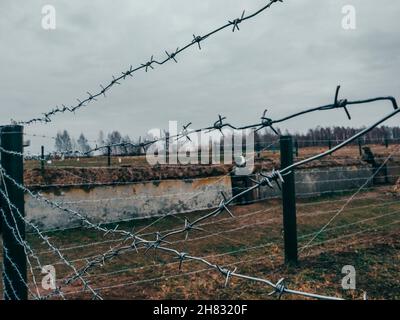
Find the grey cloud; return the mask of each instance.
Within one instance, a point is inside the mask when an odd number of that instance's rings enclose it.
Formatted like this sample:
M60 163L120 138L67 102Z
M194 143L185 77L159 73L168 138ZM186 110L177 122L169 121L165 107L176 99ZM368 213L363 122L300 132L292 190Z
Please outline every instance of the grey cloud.
M287 0L282 4L278 4L269 11L242 25L240 32L225 31L206 41L201 51L193 48L178 58L179 64L172 63L138 75L111 91L107 97L73 115L69 114L55 117L53 123L28 127L27 132L53 135L59 130L66 128L76 136L83 131L92 139L96 138L99 130L109 131L115 129L136 137L155 127L167 127L169 120L178 120L180 124L192 120L194 128L209 125L219 113L226 115L233 122L240 124L257 119L267 106L272 117L279 117L303 108L331 102L337 83L343 84L343 95L350 98L360 98L399 93L398 71L400 63L399 52L400 2L393 0L383 0L378 5L372 0L355 0L351 2L357 9L358 28L354 31L344 31L341 27L341 7L349 2L340 0ZM193 33L201 34L239 15L243 7L249 12L263 5L265 1L224 0L189 1L185 0L119 1L98 0L89 2L76 0L26 1L23 6L12 0L2 0L0 4L2 15L0 20L1 62L0 116L6 124L9 119L28 119L63 103L67 105L86 95L86 91L95 92L100 85L132 64L137 65L144 62L153 54L159 58L190 40ZM370 122L387 109L383 103L353 112L357 117L351 122L346 122L343 114L334 112L326 116L317 115L287 124L302 130L318 125L345 124L359 126ZM40 27L41 7L45 4L53 4L57 11L57 31L45 31ZM50 146L52 141L34 141Z

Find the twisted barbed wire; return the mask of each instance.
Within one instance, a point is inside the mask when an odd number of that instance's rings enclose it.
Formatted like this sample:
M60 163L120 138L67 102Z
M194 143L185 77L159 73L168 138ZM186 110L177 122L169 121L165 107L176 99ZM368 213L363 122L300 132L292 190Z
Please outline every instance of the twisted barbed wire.
M77 277L82 283L84 287L84 290L88 290L91 292L93 299L103 300L102 298L89 284L78 272L75 266L70 263L57 247L50 242L49 237L44 235L38 227L33 223L24 217L17 207L13 204L4 191L0 187L0 192L2 199L6 201L7 205L12 208L14 212L18 215L19 219L23 220L25 224L32 228L36 233L44 242L51 250L54 253L63 261L65 265L72 269L74 273ZM3 167L0 164L0 170L2 170L4 177L8 179L9 177L4 171ZM56 295L60 295L60 287L55 292ZM10 180L14 183L15 182L19 185L15 180Z
M125 142L97 146L85 152L78 150L70 150L57 153L66 156L80 156L85 157L94 153L95 152L110 148L126 147L139 148L146 148L152 145L163 141L175 139L178 140L185 138L191 141L190 136L191 135L207 131L207 132L218 131L223 135L223 129L227 128L238 131L242 131L252 129L258 132L259 130L269 128L279 135L278 131L274 127L274 125L311 113L321 111L326 111L338 109L343 109L348 117L351 119L348 107L357 105L373 103L379 101L389 101L395 111L398 110L398 105L396 99L392 96L369 98L371 99L357 100L351 101L347 99L338 99L340 88L340 86L337 86L333 103L321 106L306 109L302 111L294 113L279 119L274 120L266 117L267 110L264 111L260 122L255 123L242 126L237 126L225 121L227 118L220 115L217 121L213 125L196 129L188 129L192 122L190 122L183 126L183 130L179 134L161 137L139 143ZM0 148L0 151L17 156L25 156L21 153L15 152ZM42 155L30 155L29 158L33 160L43 160ZM351 142L355 141L364 134L358 135ZM346 141L345 139L342 143Z
M253 13L245 16L245 10L240 17L230 21L222 26L211 31L206 34L201 36L193 34L193 39L188 43L180 48L179 47L171 53L165 50L167 57L164 59L159 61L154 59L154 55L152 55L149 61L142 63L137 67L130 66L127 70L123 71L120 76L112 76L112 80L106 85L100 85L101 90L94 94L87 92L87 98L83 99L76 99L78 103L73 106L69 106L62 105L62 107L56 107L48 112L44 113L42 117L38 117L25 121L11 121L14 123L22 125L28 125L39 122L44 123L52 122L52 117L58 114L68 112L74 113L89 103L97 101L97 98L102 96L106 97L106 93L113 87L121 84L121 81L125 80L129 77L133 77L134 73L140 70L147 72L151 69L154 69L154 65L163 65L170 61L177 63L177 56L191 47L196 45L201 51L201 43L210 37L232 26L234 27L232 31L239 30L239 24L247 20L252 19L271 7L275 2L284 2L281 0L271 0L270 2Z
M111 289L120 288L140 284L153 282L163 280L168 280L174 278L180 278L185 276L197 274L211 270L208 268L203 268L192 271L170 275L165 275L155 278L148 278L140 280L123 283L120 283L101 287L97 287L96 290L103 291ZM399 220L377 227L370 228L346 235L337 237L332 239L328 239L320 242L312 244L311 246L315 247L331 242L335 242L342 239L352 237L370 231L375 231L378 229L382 229L388 226L400 223L400 220ZM267 258L263 255L261 258L259 257L251 259L246 259L227 264L226 267L233 266L246 263L254 262L258 262ZM148 267L154 268L154 266L162 266L176 264L180 262L172 262L167 264L163 263L158 265L152 265ZM113 272L108 272L110 273L99 274L99 276L106 275L104 276L113 275ZM128 269L128 271L132 270L135 271L147 267L137 267L139 268ZM79 292L75 291L66 293L69 295L73 295ZM272 254L268 257L275 257L279 254ZM345 246L351 245L347 241L344 245ZM232 254L237 252L236 250L231 252ZM211 257L218 256L220 255L214 255ZM363 300L366 300L365 295ZM355 243L356 241L352 242Z
M383 99L392 101L394 111L358 133L334 147L317 155L301 160L285 168L278 170L274 169L267 173L260 173L261 177L260 181L254 180L254 185L229 198L224 193L220 193L222 198L219 205L216 209L197 219L192 222L185 218L183 228L164 233L156 232L154 240L146 240L136 233L123 230L118 230L118 226L113 229L109 229L92 223L83 215L77 211L65 208L58 204L45 198L38 193L36 194L16 181L5 172L4 168L0 165L0 170L4 178L10 181L22 190L38 200L43 201L47 204L66 213L71 214L80 219L85 226L103 232L105 235L110 234L124 235L126 241L133 241L128 248L137 250L139 246L144 247L146 252L152 249L174 254L179 261L181 266L184 261L188 260L200 262L218 271L226 278L225 283L226 285L231 277L236 277L244 279L263 283L274 288L273 294L280 296L284 293L296 294L319 299L337 299L339 298L319 295L303 292L291 290L286 287L282 279L276 283L263 279L241 274L210 262L201 257L192 256L185 252L180 252L175 249L168 247L163 244L170 244L166 239L175 235L184 234L187 241L190 232L196 230L202 230L198 225L209 218L214 217L226 212L233 218L235 217L229 209L229 207L235 200L256 189L262 186L267 186L273 188L273 183L276 183L280 188L280 184L284 182L284 177L295 169L300 166L324 157L342 148L370 131L374 128L395 115L400 112L394 99L390 97L386 98L379 98L360 101L357 103L366 103ZM74 275L65 280L66 286L77 279L81 280L85 287L91 291L94 297L99 297L97 293L91 288L83 277L89 269L97 265L103 265L106 261L114 258L126 250L126 248L120 247L112 248L107 252L93 260L88 262L86 266L78 270L66 260L60 251L52 245L36 226L25 220L25 218L19 213L26 223L35 229L38 234L47 244L74 272ZM339 87L336 92L335 101L334 105L329 105L329 108L343 108L352 104L344 100L337 101ZM220 116L218 121L213 125L212 130L218 130L222 131L223 126L229 126L235 128L229 124L223 124L224 118ZM8 205L18 210L12 203L4 192L0 190L1 194L6 200ZM263 119L262 127L270 127L273 125L272 121ZM312 109L313 111L320 110L327 110L327 106ZM311 112L310 109L296 115ZM20 156L20 153L7 152L9 153ZM349 109L345 109L347 115ZM246 126L240 129L246 129ZM3 148L1 151L6 152Z
M177 258L184 260L189 260L201 262L214 269L219 271L223 276L235 277L260 282L268 285L275 289L279 288L279 292L283 293L298 294L308 297L312 297L318 299L338 299L340 298L330 297L297 291L286 288L287 287L282 288L280 283L275 284L267 280L255 277L248 276L231 271L215 264L213 264L203 258L192 256L174 249L163 246L162 244L168 242L165 240L166 236L156 232L156 240L145 240L138 236L126 231L116 229L112 230L97 226L93 224L84 217L86 223L98 230L108 233L110 232L114 233L116 232L128 235L132 241L131 247L136 249L140 245L145 246L147 250L154 249L169 253L175 254ZM35 231L43 238L52 250L58 254L63 260L65 264L72 266L75 276L66 279L64 283L67 285L78 279L85 282L85 288L89 288L94 296L98 298L98 294L91 288L83 277L84 274L88 272L88 267L83 268L78 271L70 262L65 259L60 251L51 244L49 244L48 238L42 235L39 229ZM101 257L89 263L90 268L91 266L100 264L104 264L106 260L112 259L119 254L123 249L118 249L111 252L101 255ZM18 183L3 170L5 169L0 166L0 171L3 172L4 177L26 192L31 192L22 185ZM37 229L38 228L23 217L26 223ZM18 213L18 209L8 200L6 199L9 203ZM219 210L225 210L226 205L221 205ZM202 219L196 219L197 223L207 218L203 217ZM190 229L192 230L194 226L194 223L190 223ZM188 226L186 222L186 226L184 232L188 231ZM170 232L168 237L177 232ZM4 196L2 189L0 193Z
M365 134L383 122L400 112L399 108L395 108L393 112L348 139L337 146L318 155L297 162L287 167L280 170L274 170L267 174L261 173L262 179L259 181L253 181L255 182L254 186L250 187L234 196L228 200L222 192L222 199L218 208L192 222L190 222L186 217L185 223L183 228L169 232L163 235L159 232L156 233L156 238L154 241L144 242L140 239L141 243L145 243L147 247L146 252L151 249L157 250L161 247L163 243L169 243L165 240L172 236L184 233L187 240L189 231L199 229L195 227L201 222L205 220L218 215L225 211L232 217L234 217L228 207L236 199L262 186L267 186L273 188L272 182L275 182L279 187L279 182L284 184L284 180L283 176L292 172L296 167L326 156L350 143L359 137ZM107 253L102 255L99 259L89 262L82 270L84 272L96 265L100 264L104 264L106 259L112 259L119 254L124 249L118 248L119 249L111 248ZM132 245L137 251L136 237ZM182 260L187 255L184 253L178 255Z
M124 240L124 238L117 238L94 242L91 242L72 246L60 247L60 251L68 251L85 248L99 246L116 242L120 242ZM394 204L398 204L400 200L395 200L393 201L385 201L384 203L372 204L351 207L348 211L371 208L379 208ZM265 214L280 206L275 207L271 207L267 209L262 209L250 212L236 217L236 220L251 217L261 213ZM303 207L313 205L339 202L343 202L346 200L340 199L338 200L329 200L298 204L298 207ZM232 218L229 217L203 223L198 225L201 227L229 222ZM337 209L335 209L325 211L325 210L314 211L311 215L321 215L335 213ZM252 224L247 224L239 228L250 227L254 225L267 223L274 220L270 219ZM236 228L232 229L224 230L217 232L224 233L234 232L241 229ZM366 200L375 199L375 197L367 196L357 198L357 200ZM205 238L203 237L194 237L185 241L193 241ZM177 228L171 228L173 229L161 230L160 232L164 233L175 230ZM306 213L297 215L298 217L307 216L311 214L307 211ZM71 229L65 229L61 230L57 229L55 230L46 231L46 232L63 231ZM48 253L51 251L42 251L37 254L40 255ZM142 234L142 236L150 236L154 233L148 232L150 233ZM209 237L215 234L210 234L204 237ZM173 243L178 243L182 241L175 241Z
M308 243L301 249L299 253L301 253L310 246L312 242L332 223L345 209L362 190L374 179L391 158L393 154L397 151L399 151L398 147L397 150L393 151L380 165L378 168L374 169L374 171L372 175L357 189L355 193L352 194L339 210L337 210L333 216L329 219L327 223L322 226L322 227Z

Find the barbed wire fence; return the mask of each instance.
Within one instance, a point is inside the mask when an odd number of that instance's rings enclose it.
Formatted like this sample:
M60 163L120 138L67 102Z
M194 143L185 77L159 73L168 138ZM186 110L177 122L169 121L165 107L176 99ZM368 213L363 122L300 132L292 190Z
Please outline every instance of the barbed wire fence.
M85 289L89 290L95 298L101 298L98 294L87 282L84 278L88 271L96 266L103 265L108 261L128 251L142 249L146 252L151 250L164 252L175 255L181 266L184 261L193 261L200 262L211 268L216 270L226 277L226 285L231 277L239 278L263 283L272 287L279 296L285 293L295 294L322 299L336 299L335 297L331 297L288 289L282 282L274 283L268 280L242 274L212 263L201 257L191 255L185 252L181 252L166 245L171 243L166 239L183 233L187 241L190 231L204 231L197 225L226 211L233 218L233 214L228 207L238 198L262 186L273 186L272 183L284 183L284 177L293 172L294 169L302 165L322 158L345 146L396 114L400 111L395 108L393 112L339 145L318 155L305 159L279 170L274 170L267 174L261 172L261 180L255 181L255 185L243 191L228 199L225 195L216 209L197 219L192 222L185 218L183 227L166 233L156 232L153 240L144 239L140 234L117 229L109 229L103 226L94 224L87 219L82 213L64 207L57 203L47 199L25 187L8 174L3 165L0 169L2 177L23 193L27 193L35 199L64 212L79 218L86 227L91 228L106 234L118 235L123 238L123 242L132 241L129 245L117 245L95 258L87 262L83 268L76 269L48 239L38 228L28 221L9 197L7 193L1 190L1 196L13 212L28 225L34 229L40 238L44 240L51 250L59 256L63 262L73 270L73 274L64 281L65 287L76 281L80 279ZM2 153L10 157L23 159L24 153L5 149L1 146ZM21 235L18 235L19 245L25 250L24 254L34 251L27 247ZM18 229L7 223L5 227L10 229L15 237L18 233ZM309 246L319 233L325 230L326 226L305 246ZM61 287L59 287L54 295L60 295ZM11 292L15 291L14 286L9 285ZM12 264L13 269L19 270L15 264ZM4 259L11 259L7 253ZM22 285L28 287L25 279ZM18 272L18 277L24 279ZM7 188L7 183L2 184ZM8 291L7 296L11 296Z
M180 133L166 137L161 137L140 143L125 142L113 144L109 144L95 147L85 152L78 150L69 150L57 153L60 155L69 156L73 155L85 157L97 151L118 147L124 147L145 148L168 139L177 141L183 139L191 140L190 136L203 132L219 131L223 135L223 129L227 128L233 130L240 131L253 129L256 132L266 128L270 128L275 133L279 136L278 130L274 129L274 125L308 114L321 111L328 111L338 109L343 109L350 120L351 118L349 108L351 106L366 104L381 101L389 101L392 105L395 111L398 109L397 101L392 96L350 101L346 99L339 99L340 86L338 86L336 90L334 103L307 109L299 112L294 113L283 118L274 120L267 117L267 110L264 111L260 121L255 123L242 126L236 126L226 121L226 117L219 115L217 119L212 125L196 129L190 129L191 122L185 125ZM371 130L360 130L365 133L356 135L356 138L351 140L350 143L354 142ZM30 159L42 160L43 155L29 155ZM345 139L338 144L339 146L349 139ZM269 148L264 148L262 149L266 150Z
M236 219L232 206L238 199L262 187L275 188L294 188L294 183L289 182L294 176L295 170L304 165L324 158L349 145L400 112L395 97L381 97L351 101L339 98L339 86L337 87L333 103L304 110L277 120L267 118L267 110L262 114L261 121L251 124L237 126L230 123L221 114L211 126L198 129L190 129L191 122L184 126L179 134L167 137L169 139L191 141L191 135L206 131L216 131L222 133L225 128L239 131L252 130L257 131L268 128L278 135L275 125L313 112L343 109L348 118L352 119L348 107L382 101L390 101L394 110L371 125L333 147L320 153L269 171L261 171L250 187L237 190L236 194L229 196L217 188L208 191L220 194L220 202L216 207L192 220L175 212L164 212L152 222L138 230L129 230L91 221L90 214L69 207L70 203L61 203L47 198L35 189L43 186L25 186L23 180L23 159L43 160L43 154L26 156L23 151L23 126L41 122L48 123L59 113L74 112L92 102L140 70L148 71L156 65L162 65L170 61L177 62L177 56L194 45L200 48L203 41L221 31L231 27L233 31L239 30L239 24L253 18L282 0L272 0L266 5L250 15L246 15L244 10L241 16L202 36L193 35L193 40L188 44L171 52L166 51L167 58L159 61L152 56L150 60L135 68L131 66L119 76L114 78L96 94L87 93L89 98L79 100L77 105L57 107L39 117L24 121L15 122L11 125L1 127L1 163L0 167L1 229L3 236L3 284L4 298L10 300L39 299L66 298L71 295L85 294L94 299L103 299L101 291L142 282L152 282L152 278L97 287L93 286L91 280L96 277L105 277L128 270L121 270L99 274L90 274L92 270L105 266L113 260L132 252L148 254L153 251L155 261L158 253L172 257L176 260L168 264L177 266L179 270L189 263L200 265L206 268L189 271L185 274L194 274L208 270L213 270L224 276L224 286L228 286L233 278L259 283L271 289L270 295L280 298L285 294L317 299L342 300L339 297L291 289L282 278L276 282L255 275L238 272L237 266L247 261L242 260L225 264L218 264L211 260L216 257L268 247L271 243L247 247L220 254L208 255L198 255L176 249L176 244L194 242L204 239L221 238L225 241L242 241L227 237L226 234L254 226L268 223L269 219L225 230L209 231L204 228L220 224L224 224ZM76 246L60 247L54 242L51 236L36 223L25 216L24 197L26 195L46 206L60 212L64 215L79 221L82 229L91 231L114 239ZM334 214L326 224L316 232L295 237L297 254L297 240L310 239L300 247L300 252L316 245L315 241L321 233L348 227L398 214L400 210L396 210L342 225L330 227L332 223L356 198L360 193L380 171L376 169L365 183L348 199L338 211L311 212L315 215ZM41 289L36 276L45 266L41 258L51 253L57 259L57 263L65 267L67 273L62 279L58 279L55 287L48 293ZM86 152L74 150L67 151L63 154L85 156L94 152L115 147L129 147L145 148L165 140L166 136L141 143L123 143L98 146ZM112 246L98 254L74 260L70 259L66 252L84 248L112 244ZM175 227L171 229L145 232L168 217L173 217L181 223L181 227ZM47 249L39 252L26 240L25 227L29 227L31 234L38 238ZM258 214L266 213L269 209L246 213L239 218L248 218ZM383 161L382 166L395 156L394 151ZM192 238L194 232L202 232L207 234L201 237ZM28 268L34 285L32 289L27 278ZM87 186L96 186L96 181L83 181ZM117 197L98 201L117 201L121 199ZM370 229L366 229L346 236L354 236ZM396 220L386 225L395 225L400 221ZM233 167L225 176L230 174L237 168ZM65 183L51 187L66 187ZM195 197L197 192L189 195L189 199ZM135 267L128 271L135 271L142 267ZM77 283L80 283L81 289L76 291ZM270 144L265 146L261 151L268 149ZM184 274L173 275L178 278ZM172 276L163 276L166 280ZM76 265L79 259L80 265ZM122 182L128 184L133 182Z

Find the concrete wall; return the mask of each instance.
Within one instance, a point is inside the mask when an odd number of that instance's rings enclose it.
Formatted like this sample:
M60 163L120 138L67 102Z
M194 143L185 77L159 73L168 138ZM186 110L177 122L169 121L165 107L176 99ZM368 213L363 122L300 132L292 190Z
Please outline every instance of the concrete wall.
M350 191L355 189L366 183L373 173L372 168L365 166L348 166L350 167L312 168L304 170L299 170L295 172L296 193L297 197L310 197L338 193L342 191ZM276 188L273 190L266 187L262 187L255 196L261 199L272 197L280 197L280 191ZM370 187L372 185L372 181L367 183L366 187Z
M148 182L111 186L98 186L88 189L79 188L55 189L51 191L42 191L41 193L44 197L56 202L65 207L76 210L82 213L94 223L101 223L142 218L168 213L188 212L197 210L206 209L217 206L221 200L220 190L224 192L229 196L232 194L230 176L225 176L187 180L167 180L160 182ZM68 214L52 208L28 196L26 196L26 214L28 218L43 229L64 228L79 226L79 220Z
M213 177L188 180L166 180L158 182L146 182L112 186L98 186L87 189L75 187L41 192L43 196L66 207L77 210L82 213L94 223L100 223L113 222L162 215L170 213L187 212L211 208L217 206L221 200L220 190L225 192L228 196L232 196L232 184L230 176ZM338 192L355 190L366 182L373 172L370 166L350 166L349 167L313 168L296 171L296 191L298 197L307 197ZM79 220L72 216L49 207L27 196L26 201L26 213L28 218L43 229L64 228L79 226ZM253 193L253 200L275 197L279 197L280 193L278 187L272 190L266 187L262 187ZM388 176L393 183L400 174L400 168L395 165L388 165ZM365 187L373 185L370 180Z

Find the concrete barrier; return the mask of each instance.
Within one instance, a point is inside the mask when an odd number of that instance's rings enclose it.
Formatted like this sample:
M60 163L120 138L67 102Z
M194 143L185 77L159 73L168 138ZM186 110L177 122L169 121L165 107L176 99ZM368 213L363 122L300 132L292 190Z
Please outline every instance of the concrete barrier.
M221 191L225 192L228 196L232 196L231 181L229 176L182 180L167 180L156 182L147 182L110 186L98 186L88 189L77 187L60 188L40 191L44 197L56 202L63 206L80 212L94 223L108 223L125 220L129 220L183 212L188 212L212 208L218 205L221 200ZM72 215L50 207L26 195L26 214L28 218L42 229L67 228L79 226L81 221Z
M229 197L241 190L239 186L246 187L242 182L238 186L229 174L224 176L182 180L163 180L156 182L143 182L110 186L98 186L89 188L75 187L48 189L41 191L44 197L57 202L63 206L80 212L94 223L108 223L185 212L189 212L212 208L217 206L221 200L221 190ZM298 197L311 197L355 190L361 186L370 187L374 181L367 181L373 173L373 168L367 166L358 166L309 168L296 171L296 193ZM80 226L80 221L72 215L52 208L26 196L26 214L28 218L42 229L65 228ZM255 190L253 194L239 202L242 204L269 198L280 197L280 192L278 188L261 187ZM388 164L388 173L390 182L395 182L400 174L399 166Z

